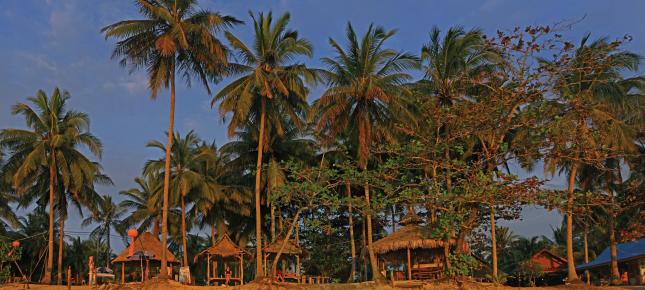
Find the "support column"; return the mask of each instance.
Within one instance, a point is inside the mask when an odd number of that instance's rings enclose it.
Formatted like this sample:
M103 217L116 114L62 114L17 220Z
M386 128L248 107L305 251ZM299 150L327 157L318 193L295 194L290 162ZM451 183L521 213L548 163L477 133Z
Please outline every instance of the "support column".
M240 255L240 285L244 285L244 255L242 252Z
M300 258L298 254L296 257L297 266L296 264L296 273L298 277L299 280L300 278Z
M125 262L122 262L121 271L122 269L121 273L122 275L121 280L121 284L124 285L125 281ZM80 276L79 279L80 281Z
M408 280L412 280L411 265L411 258L410 249L411 248L407 247L407 268Z
M210 283L210 277L211 271L210 262L211 264L210 258L210 254L207 254L207 263L206 261L207 266L206 277L207 279L206 282L208 286Z

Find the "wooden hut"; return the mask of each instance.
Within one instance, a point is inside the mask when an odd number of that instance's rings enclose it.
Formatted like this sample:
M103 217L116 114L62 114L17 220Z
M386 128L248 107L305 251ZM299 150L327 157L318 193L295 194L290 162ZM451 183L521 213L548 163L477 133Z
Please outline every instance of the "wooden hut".
M211 282L216 283L220 283L230 281L243 285L244 281L244 260L252 257L251 254L234 243L226 233L221 238L210 247L201 252L195 257L195 261L201 256L206 256L206 267L207 283L209 286ZM224 263L225 267L221 269L223 275L219 275L218 263ZM232 270L228 274L226 268L229 264L233 264L233 267L228 268Z
M121 282L125 284L125 270L126 266L130 266L133 269L139 270L141 279L143 281L149 279L151 275L154 276L158 274L160 270L160 264L162 251L165 250L168 263L179 263L174 256L168 249L164 249L159 239L149 232L144 232L134 240L132 254L130 254L130 249L129 247L123 250L116 258L111 261L113 265L121 264ZM154 273L150 273L152 269Z
M379 267L383 274L386 275L386 266L392 266L391 280L418 280L435 279L441 277L445 263L445 241L433 238L433 229L427 226L421 226L422 219L412 212L401 220L402 227L391 234L373 243L374 252L377 256ZM456 243L454 239L449 242L449 247L453 247ZM401 265L405 265L405 272L397 270Z
M288 240L283 250L280 258L283 263L278 277L273 277L280 281L280 280L285 281L288 279L292 279L301 282L300 265L300 260L302 256L306 254L294 241ZM264 254L264 264L266 268L264 269L265 273L269 273L271 270L268 262L274 259L282 246L284 240L276 240L276 241L268 245L263 248ZM293 269L294 265L296 269Z

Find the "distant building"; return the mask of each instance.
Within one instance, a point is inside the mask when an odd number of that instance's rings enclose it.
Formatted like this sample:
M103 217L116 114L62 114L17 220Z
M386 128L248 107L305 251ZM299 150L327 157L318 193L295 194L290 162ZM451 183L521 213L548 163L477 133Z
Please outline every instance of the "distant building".
M630 285L645 285L645 237L635 241L623 243L617 245L617 257L619 269L622 278L627 280ZM592 273L592 279L596 285L610 282L610 251L609 247L602 251L600 255L594 260L586 264L581 265L575 268L579 273L583 273L586 269Z
M531 259L534 263L540 265L541 269L544 274L548 274L561 272L566 271L566 267L567 263L566 259L554 254L550 250L543 249L532 256Z

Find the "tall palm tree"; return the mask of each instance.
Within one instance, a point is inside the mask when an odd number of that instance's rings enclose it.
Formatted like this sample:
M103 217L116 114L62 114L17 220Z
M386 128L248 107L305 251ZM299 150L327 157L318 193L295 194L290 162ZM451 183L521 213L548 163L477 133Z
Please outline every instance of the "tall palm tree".
M0 132L0 146L9 149L10 156L5 165L5 174L10 171L13 185L19 195L35 191L46 192L45 188L49 188L48 202L49 206L49 217L48 256L45 273L42 280L43 283L50 283L53 264L54 230L54 207L56 203L57 189L72 193L78 193L86 186L93 184L99 170L96 163L89 160L81 150L86 149L95 156L100 158L102 153L102 145L99 139L89 133L89 118L87 114L71 110L67 110L66 105L70 95L55 88L49 98L43 90L38 91L35 97L27 98L33 107L25 103L18 103L11 108L14 115L22 115L25 119L28 129L5 129Z
M358 164L362 170L367 170L371 145L378 140L392 141L392 128L395 112L401 108L401 95L405 89L402 85L410 80L411 76L405 71L418 66L418 59L412 55L383 47L384 43L395 34L394 30L387 31L380 27L370 26L364 36L359 40L351 24L347 24L347 46L344 48L333 39L328 40L336 52L336 57L321 59L327 66L327 70L321 74L327 83L328 88L314 105L319 117L316 129L329 137L328 143L333 143L333 139L345 133L350 142L356 143ZM366 214L368 247L372 272L377 280L383 280L376 264L376 257L372 248L372 222L371 214ZM364 184L365 201L370 205L369 184Z
M111 259L110 233L112 228L118 227L121 223L121 219L126 213L126 208L112 201L112 196L104 195L99 197L97 211L89 217L83 220L82 225L84 227L94 223L99 225L91 232L91 236L99 241L104 240L107 246L106 261L106 267L108 267Z
M572 59L560 70L556 84L556 97L549 103L554 109L557 119L550 124L548 140L554 144L549 144L545 161L545 169L553 173L558 167L561 172L567 172L568 178L566 213L566 229L568 272L568 281L579 281L575 271L573 241L573 226L576 178L582 166L587 164L601 168L605 160L601 156L619 156L628 152L636 152L636 138L638 131L621 117L628 104L638 103L631 90L645 87L645 77L624 78L624 71L637 71L641 59L639 55L626 51L619 50L615 44L603 38L589 43L589 35L586 35L579 44ZM593 132L604 132L597 135Z
M17 216L10 205L10 203L16 201L15 196L12 192L11 185L11 177L4 173L4 156L1 146L0 148L0 232L6 232L7 228L10 227L17 229L21 224Z
M188 267L188 261L186 237L187 232L186 217L186 198L190 201L198 200L204 198L210 198L217 189L213 185L212 180L200 170L201 163L209 159L215 158L214 153L206 148L199 146L201 141L192 130L183 137L178 133L174 134L173 140L174 144L171 150L170 183L170 190L179 198L181 209L181 231L183 255L183 265ZM146 164L144 170L144 175L154 175L162 173L165 168L165 158L155 160L149 160ZM148 143L148 147L157 148L163 151L167 151L165 147L160 141L152 141Z
M259 124L259 135L255 174L256 260L257 279L263 276L262 258L261 203L261 185L262 157L267 138L265 132L266 122L275 127L277 135L282 135L283 129L280 125L280 120L286 116L298 127L302 127L300 120L307 106L308 89L304 82L312 83L316 80L315 71L296 61L301 56L311 57L313 52L312 46L307 40L300 38L297 32L286 28L291 18L287 12L274 22L271 11L266 16L260 12L257 18L250 13L253 22L254 38L251 48L230 33L226 35L232 47L238 54L239 63L231 65L241 76L222 89L212 100L212 105L219 102L221 116L232 115L228 129L229 136L233 135L235 130L246 125L249 120Z
M235 18L199 8L196 0L138 0L136 4L145 19L121 21L101 28L106 37L119 39L113 52L113 58L119 58L122 65L129 65L134 69L145 68L149 76L149 86L152 98L156 98L158 91L162 88L170 88L170 99L169 122L166 147L163 206L162 215L162 246L167 247L168 192L169 188L170 159L174 126L175 100L175 85L176 73L181 73L189 85L192 76L196 76L210 94L209 80L218 80L226 70L227 51L224 45L215 37L215 33L239 23ZM161 263L164 268L167 263L166 251L162 251ZM160 271L160 278L167 279L167 271Z

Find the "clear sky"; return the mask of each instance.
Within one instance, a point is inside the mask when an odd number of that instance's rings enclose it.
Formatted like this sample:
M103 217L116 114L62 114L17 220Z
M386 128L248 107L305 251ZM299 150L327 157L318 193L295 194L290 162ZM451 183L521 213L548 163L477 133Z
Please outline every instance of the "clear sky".
M89 113L92 121L91 131L104 142L103 167L115 182L115 186L100 188L102 193L113 195L119 200L118 192L133 186L133 178L139 175L145 160L160 157L160 152L145 147L146 141L162 138L167 125L168 93L163 91L155 102L149 98L145 76L139 73L130 74L110 57L113 41L106 41L99 31L101 27L125 19L138 19L137 11L131 0L0 0L0 120L0 128L24 126L23 120L10 114L10 106L43 88L49 94L55 86L69 91L72 96L70 107ZM529 25L550 25L561 21L582 19L567 36L576 41L586 32L591 32L593 37L608 36L615 39L629 33L635 39L625 47L640 54L645 54L645 26L642 21L645 10L645 0L590 1L537 0L533 1L487 0L480 1L364 0L200 0L200 6L249 22L248 11L273 11L275 15L288 11L292 17L290 27L297 30L314 44L315 57L307 63L313 66L321 65L318 58L332 54L328 42L329 36L344 42L344 29L349 20L361 34L370 23L400 30L389 43L391 47L415 53L428 41L428 33L434 25L444 30L455 25L481 28L487 33ZM210 97L201 87L185 88L182 83L178 90L176 129L183 133L193 129L203 138L222 144L226 142L226 130L216 111L209 106ZM550 234L550 225L560 225L560 215L537 209L528 209L524 214L524 221L508 223L515 232L526 236ZM251 39L251 27L243 24L232 31L244 40ZM71 230L81 230L78 217L73 217L66 227ZM556 177L549 185L562 188L562 178ZM310 98L317 98L321 89L315 89ZM222 88L220 83L214 89Z

